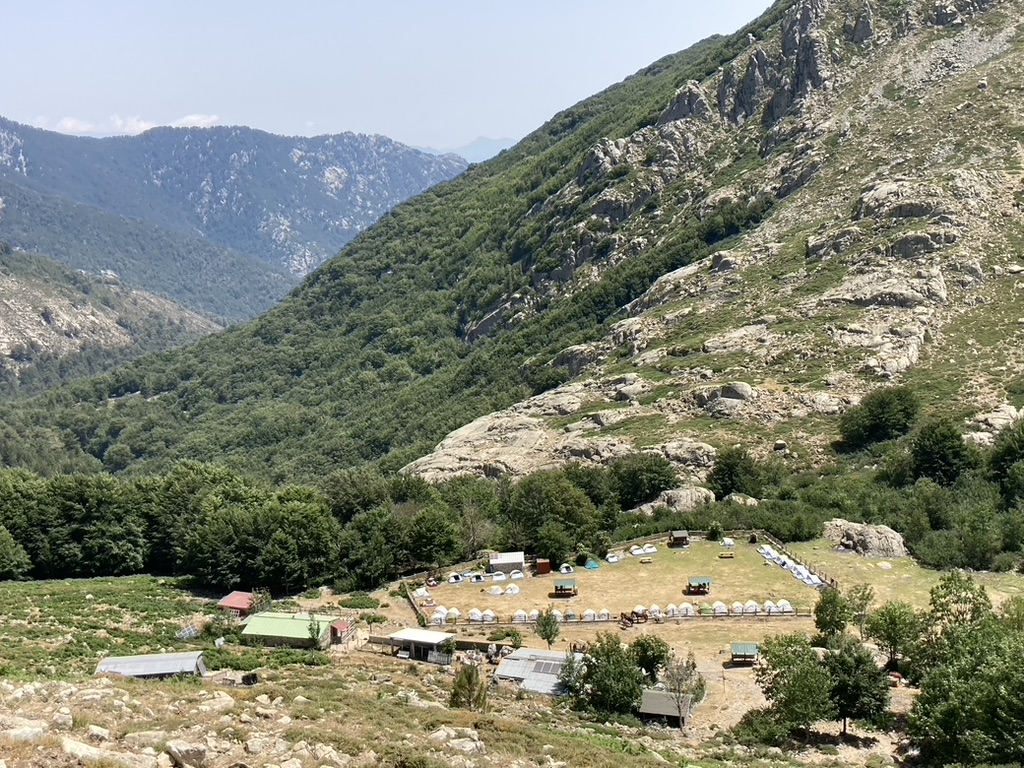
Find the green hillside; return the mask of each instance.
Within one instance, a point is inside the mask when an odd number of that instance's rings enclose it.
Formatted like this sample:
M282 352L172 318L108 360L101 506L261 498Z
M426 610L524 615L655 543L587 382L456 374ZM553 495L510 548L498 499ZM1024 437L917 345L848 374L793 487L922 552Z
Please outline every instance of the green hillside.
M536 313L498 325L491 333L471 335L466 331L505 295L526 291L559 261L559 236L585 214L569 210L536 212L577 173L589 148L604 137L624 137L655 120L682 83L711 75L746 45L748 32L760 35L779 19L789 3L780 3L758 22L728 38L713 39L662 60L616 86L561 113L504 155L398 208L317 273L279 307L254 322L174 353L148 358L107 377L53 393L37 403L6 412L6 441L42 445L37 462L45 469L48 453L71 450L80 466L96 465L112 443L128 446L139 465L154 469L178 458L219 459L238 469L275 478L314 478L335 467L377 460L392 469L425 452L446 432L476 416L549 386L567 374L526 363L547 360L554 351L596 335L602 324L664 272L703 254L707 244L736 232L765 209L762 200L748 205L724 204L717 215L687 223L640 259L609 267L604 277L567 300L537 290ZM663 211L676 206L671 195L664 195ZM136 391L146 397L117 400Z
M0 238L18 246L27 245L32 251L44 253L73 267L97 274L105 270L113 271L127 282L172 299L195 310L229 322L240 322L272 307L296 282L287 273L241 253L137 219L126 218L56 196L44 194L0 178L0 196L4 203L0 216Z

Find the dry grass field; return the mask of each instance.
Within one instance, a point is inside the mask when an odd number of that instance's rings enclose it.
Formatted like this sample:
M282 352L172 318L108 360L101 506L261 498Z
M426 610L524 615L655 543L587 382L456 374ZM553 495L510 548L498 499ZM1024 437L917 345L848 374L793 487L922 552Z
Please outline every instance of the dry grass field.
M542 610L550 605L564 612L572 610L581 616L586 609L600 610L607 609L616 617L622 612L628 612L638 605L657 605L664 611L668 604L694 603L721 601L725 603L787 599L797 610L811 608L817 599L817 592L799 581L780 567L766 564L753 545L737 542L734 559L721 559L717 556L725 550L716 543L699 541L686 549L672 550L663 541L658 543L659 551L648 565L628 555L618 564L600 563L599 569L592 571L578 566L570 577L556 574L499 583L502 588L516 583L523 590L516 596L492 596L489 591L493 584L445 584L431 591L434 601L449 608L459 608L464 618L470 609L492 609L500 620L508 620L516 610ZM709 577L714 581L709 596L686 597L684 587L690 577ZM576 578L579 594L571 598L554 598L552 594L556 579Z
M874 586L876 605L895 600L905 601L919 608L928 607L930 589L938 583L943 573L921 567L911 558L894 558L890 559L868 558L835 550L833 543L825 540L789 545L789 550L809 566L818 566L838 581L843 589L862 582ZM985 573L972 573L973 578L985 586L994 603L998 604L1012 596L1024 594L1024 577L1016 573Z

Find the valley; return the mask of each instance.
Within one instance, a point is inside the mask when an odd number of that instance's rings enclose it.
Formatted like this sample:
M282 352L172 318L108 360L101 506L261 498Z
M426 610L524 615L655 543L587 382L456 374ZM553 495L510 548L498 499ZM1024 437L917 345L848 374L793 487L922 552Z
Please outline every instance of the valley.
M0 768L119 766L130 768L268 768L486 766L979 766L1023 764L1020 654L1024 652L1024 380L1018 293L1024 283L1024 0L779 0L743 29L695 44L564 110L490 161L469 165L369 135L283 138L245 128L155 128L137 136L83 141L0 120L0 288L0 460ZM147 681L95 673L108 656L123 665L170 665Z

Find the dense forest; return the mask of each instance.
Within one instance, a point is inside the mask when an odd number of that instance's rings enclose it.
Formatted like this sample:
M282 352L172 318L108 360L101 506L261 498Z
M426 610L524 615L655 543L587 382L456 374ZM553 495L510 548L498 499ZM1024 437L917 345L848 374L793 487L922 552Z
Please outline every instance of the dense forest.
M14 246L45 254L61 262L94 274L107 270L114 272L127 283L171 299L189 308L225 323L241 322L271 308L296 285L297 280L286 272L239 252L205 241L201 238L167 230L138 219L128 219L19 186L0 178L0 195L4 202L0 238Z
M389 473L429 451L444 434L476 417L563 382L570 373L549 363L559 350L595 337L659 276L703 256L761 220L775 201L748 189L705 210L689 209L684 182L664 190L656 206L677 222L671 233L638 257L603 266L602 277L567 296L535 291L561 262L564 235L588 216L584 209L544 207L556 191L575 179L589 149L603 137L620 138L654 122L682 83L707 77L745 48L748 33L761 36L789 6L783 2L736 35L709 40L660 61L619 84L558 114L517 147L396 209L315 274L280 306L252 323L176 352L146 358L113 373L1 409L0 453L8 462L44 474L55 471L93 472L112 468L106 453L116 448L129 473L166 472L179 459L214 461L273 482L311 482L337 469L373 462ZM530 297L531 311L486 333L472 332L502 298L515 293ZM630 184L627 176L595 182L584 191L589 200L615 184Z
M881 389L843 416L835 461L829 473L791 473L780 459L758 460L742 449L722 449L706 483L721 501L682 514L661 508L648 518L629 511L679 484L673 466L659 454L637 453L603 467L573 464L561 470L540 472L515 482L464 477L433 486L416 477L384 473L371 465L333 472L318 486L266 486L225 468L186 461L162 475L125 478L104 474L70 474L43 478L20 469L0 472L0 574L9 578L63 578L148 572L192 575L200 585L216 588L266 588L288 592L320 584L337 584L344 589L376 587L399 573L438 568L492 548L520 549L558 561L604 555L615 541L681 528L710 531L762 528L789 542L820 537L823 522L835 517L890 525L903 534L913 554L926 566L1006 570L1019 568L1024 550L1024 422L1005 431L987 454L965 444L954 423L942 420L919 420L916 396L904 387ZM725 500L731 492L760 498L757 507Z

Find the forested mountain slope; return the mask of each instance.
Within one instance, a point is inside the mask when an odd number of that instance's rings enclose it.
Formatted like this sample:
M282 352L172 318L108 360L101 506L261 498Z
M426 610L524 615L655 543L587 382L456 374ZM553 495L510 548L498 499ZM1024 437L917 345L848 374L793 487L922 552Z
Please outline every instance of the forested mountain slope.
M575 457L602 460L629 446L657 448L685 466L687 437L720 443L785 436L814 448L835 434L830 418L879 382L905 377L966 414L1000 405L1015 388L1015 260L1021 241L1021 2L890 3L804 0L780 2L750 27L658 62L622 83L555 116L511 151L396 209L308 279L285 303L253 323L5 413L7 445L40 445L83 468L98 466L105 450L125 445L139 468L159 468L178 458L216 459L274 480L314 478L338 467L376 460L392 470L424 454L448 431L534 394L553 391L459 432L436 458L413 468L435 478L461 472L518 474Z
M204 269L222 272L238 283L240 289L254 288L253 310L243 315L233 314L230 294L216 314L250 317L272 305L260 294L268 289L258 283L278 276L272 299L279 299L292 283L284 277L305 275L398 203L464 170L466 161L454 156L438 157L409 148L384 137L347 134L309 138L282 137L244 127L190 128L156 128L137 136L94 139L44 131L0 118L0 196L5 200L0 218L0 236L18 247L51 253L77 268L115 270L144 287L180 298L192 275L202 282ZM181 264L154 244L135 242L147 238L173 242L177 252L187 251ZM171 279L164 272L192 271Z
M181 345L221 329L216 323L165 299L126 287L113 275L93 276L78 272L42 256L11 252L5 244L0 245L0 395L35 394L68 378L97 374L144 354Z

